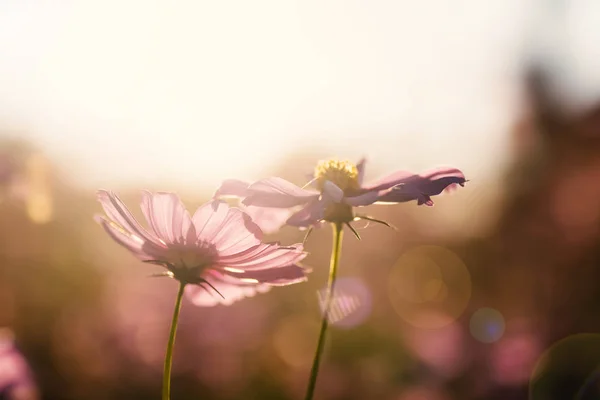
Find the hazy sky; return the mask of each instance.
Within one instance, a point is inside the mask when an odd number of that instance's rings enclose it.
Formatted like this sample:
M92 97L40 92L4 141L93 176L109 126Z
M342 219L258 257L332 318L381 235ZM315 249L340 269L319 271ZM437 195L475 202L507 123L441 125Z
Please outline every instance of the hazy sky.
M74 177L87 186L167 181L175 185L215 185L224 177L259 178L264 170L298 149L328 147L332 153L353 159L365 154L379 170L390 168L422 169L435 164L454 164L463 168L471 178L492 175L505 161L508 130L516 120L522 102L519 81L525 54L531 54L532 43L537 43L537 54L558 65L571 57L566 69L579 77L571 82L584 101L590 87L600 88L600 49L597 45L600 1L552 2L556 7L542 8L543 0L432 0L416 1L300 0L174 1L128 0L0 0L0 124L22 128ZM569 10L563 19L555 17L564 6Z

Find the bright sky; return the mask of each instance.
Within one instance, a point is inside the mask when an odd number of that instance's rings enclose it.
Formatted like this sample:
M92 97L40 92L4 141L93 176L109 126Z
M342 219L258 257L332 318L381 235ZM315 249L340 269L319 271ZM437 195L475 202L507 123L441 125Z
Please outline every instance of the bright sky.
M519 79L522 57L535 41L550 44L556 31L539 28L552 25L554 9L540 13L542 0L427 0L423 1L381 0L275 0L185 1L131 0L1 0L0 13L0 124L27 129L26 135L39 144L77 180L90 188L113 183L141 185L153 182L213 186L226 177L253 179L294 151L325 146L334 154L353 159L365 154L378 169L403 168L418 170L437 164L455 164L473 178L495 173L506 160L507 131L513 124L520 105ZM596 0L570 2L565 36L576 53L573 69L582 77L578 91L600 84L600 49L593 39L600 23L589 10L600 11ZM562 60L566 58L551 45L541 48L546 58Z

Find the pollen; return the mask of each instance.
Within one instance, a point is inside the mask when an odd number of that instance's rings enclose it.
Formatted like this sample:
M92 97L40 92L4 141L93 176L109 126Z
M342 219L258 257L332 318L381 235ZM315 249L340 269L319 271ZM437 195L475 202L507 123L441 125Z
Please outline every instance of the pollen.
M359 189L358 170L355 164L345 160L330 159L321 161L317 164L314 174L317 187L322 191L325 181L329 181L333 183L343 190L352 189Z

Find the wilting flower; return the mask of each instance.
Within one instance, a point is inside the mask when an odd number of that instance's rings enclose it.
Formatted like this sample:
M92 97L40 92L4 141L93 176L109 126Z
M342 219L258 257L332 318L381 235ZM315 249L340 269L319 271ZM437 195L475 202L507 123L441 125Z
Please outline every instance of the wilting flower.
M365 162L364 158L356 165L350 162L333 159L319 162L315 169L314 178L310 182L316 189L301 188L279 177L273 177L257 181L251 184L237 180L225 180L214 196L235 196L243 198L242 205L249 207L261 207L273 209L289 209L293 211L285 223L303 228L312 226L322 221L347 224L356 219L364 219L381 222L366 216L355 215L353 208L373 204L385 204L406 202L416 200L418 205L434 205L431 197L457 185L463 186L466 181L464 174L456 168L437 168L418 174L405 171L398 171L369 184L363 184Z
M283 286L306 280L308 269L298 264L306 255L301 244L286 247L262 242L262 231L245 212L228 206L225 202L214 200L199 207L192 217L178 197L172 193L157 193L143 192L141 207L149 229L143 227L114 193L102 190L98 194L98 198L108 218L97 216L97 220L114 240L129 250L142 261L163 266L168 270L160 275L174 278L187 285L186 289L195 305L210 306L218 303L227 304L269 289L270 286Z

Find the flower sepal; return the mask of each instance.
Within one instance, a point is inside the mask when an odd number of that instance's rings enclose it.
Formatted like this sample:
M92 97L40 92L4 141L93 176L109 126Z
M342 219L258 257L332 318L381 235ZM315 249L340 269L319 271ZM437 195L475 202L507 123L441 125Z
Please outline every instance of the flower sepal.
M324 214L323 220L336 224L346 224L354 220L355 216L354 215L352 206L344 203L330 203L326 208Z
M167 271L150 275L149 277L165 277L177 280L183 285L187 285L190 284L199 286L210 293L210 292L204 285L208 286L222 298L226 298L208 281L200 276L200 273L203 267L187 268L178 268L173 264L156 260L145 260L144 262L163 266L169 270Z
M385 221L368 216L364 215L356 215L356 216L353 221L364 220L384 225L398 232L398 228L391 224Z

